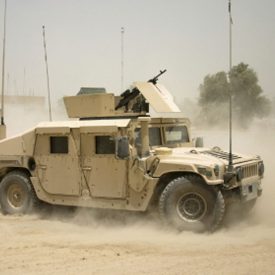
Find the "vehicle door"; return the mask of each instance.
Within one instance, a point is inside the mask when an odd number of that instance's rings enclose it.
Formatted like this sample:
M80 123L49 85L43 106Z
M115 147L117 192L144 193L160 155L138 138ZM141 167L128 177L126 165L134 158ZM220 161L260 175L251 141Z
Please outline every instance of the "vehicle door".
M39 179L42 186L45 191L51 194L69 195L78 196L80 195L81 183L81 178L79 158L75 142L69 130L67 133L47 134L38 134L37 136L34 155L37 165Z
M116 158L115 149L115 141L116 133L81 133L81 153L82 157L81 164L81 169L83 170L88 187L92 197L113 198L125 198L127 189L128 165L128 160Z

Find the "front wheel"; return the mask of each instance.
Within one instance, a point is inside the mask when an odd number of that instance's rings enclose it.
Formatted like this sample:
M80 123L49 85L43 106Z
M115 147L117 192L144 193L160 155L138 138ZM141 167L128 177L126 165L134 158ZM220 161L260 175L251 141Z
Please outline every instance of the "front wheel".
M213 231L219 226L222 221L224 213L225 205L223 197L220 191L216 191L214 188L206 185L201 178L194 176L188 178L180 177L175 179L168 184L162 193L159 199L159 210L162 217L170 224L180 230L199 231L197 232L208 231Z
M3 179L0 184L0 201L1 209L3 214L22 214L29 213L33 208L36 197L32 188L29 177L24 173L20 171L12 171L6 175Z

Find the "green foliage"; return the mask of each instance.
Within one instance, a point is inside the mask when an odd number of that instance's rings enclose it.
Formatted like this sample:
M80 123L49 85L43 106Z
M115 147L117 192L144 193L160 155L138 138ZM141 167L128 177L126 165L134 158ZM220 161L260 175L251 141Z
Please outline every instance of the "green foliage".
M200 93L199 104L200 106L204 106L208 103L213 103L226 102L228 99L228 95L229 87L226 74L225 72L218 72L217 74L212 76L208 75L204 78L204 83L200 85Z
M231 92L233 107L233 118L239 126L246 127L252 122L254 118L262 118L268 116L271 111L271 101L263 95L262 88L259 86L256 72L246 64L241 63L238 65L233 67L229 73L228 78L225 72L219 72L214 75L207 75L204 79L203 84L200 85L200 95L198 103L201 109L199 117L200 122L210 125L223 125L228 122L229 99L229 95Z

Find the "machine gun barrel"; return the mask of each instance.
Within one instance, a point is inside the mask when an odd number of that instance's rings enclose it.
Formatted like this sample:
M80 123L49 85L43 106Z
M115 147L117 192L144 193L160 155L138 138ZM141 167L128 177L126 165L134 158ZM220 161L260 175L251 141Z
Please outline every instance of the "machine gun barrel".
M167 71L166 69L162 71L160 69L160 73L151 79L147 81L149 82L152 83L155 85L157 82L159 77Z

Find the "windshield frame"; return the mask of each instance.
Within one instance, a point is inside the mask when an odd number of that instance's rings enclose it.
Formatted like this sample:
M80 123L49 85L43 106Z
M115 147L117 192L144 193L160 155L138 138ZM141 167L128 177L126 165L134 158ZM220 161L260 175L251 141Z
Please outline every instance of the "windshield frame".
M149 125L149 144L150 148L164 147L168 147L172 148L177 147L187 147L192 145L192 143L190 137L190 133L188 125L184 123L176 123L178 124L172 123L167 123L163 124L159 123L154 123ZM187 136L186 140L179 140L171 143L167 142L166 132L166 128L168 128L169 127L184 127L185 129L185 135ZM160 136L160 143L162 144L158 144L159 142L156 144L151 142L150 129L153 129L151 128L155 128L159 129ZM138 134L136 133L140 132L140 127L138 127L134 129L135 135L135 146L141 146L140 141L139 143Z

